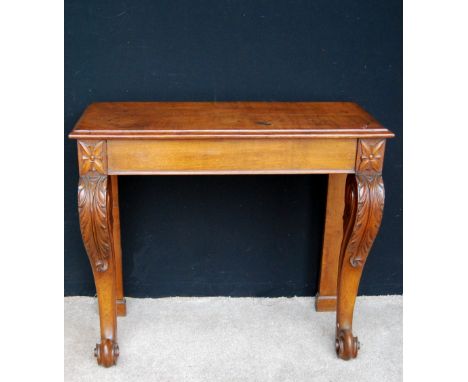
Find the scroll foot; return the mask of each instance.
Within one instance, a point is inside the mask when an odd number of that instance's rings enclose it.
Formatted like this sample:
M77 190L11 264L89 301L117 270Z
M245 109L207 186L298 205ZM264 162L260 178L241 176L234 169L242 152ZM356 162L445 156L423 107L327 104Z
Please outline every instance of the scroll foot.
M335 341L336 351L338 357L344 360L349 360L357 357L358 351L360 348L360 344L357 337L354 337L350 330L339 330L336 337L336 343Z
M101 342L101 344L96 344L95 351L94 349L94 354L97 359L97 364L105 367L109 367L115 365L119 354L119 349L118 345L111 340L107 339Z

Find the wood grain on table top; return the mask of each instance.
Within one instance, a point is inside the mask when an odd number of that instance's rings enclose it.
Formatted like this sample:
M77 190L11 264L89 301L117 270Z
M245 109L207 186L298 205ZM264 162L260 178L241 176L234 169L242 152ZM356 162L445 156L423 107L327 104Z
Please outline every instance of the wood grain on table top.
M75 139L179 139L202 138L351 138L390 138L395 135L384 127L356 103L348 102L102 102L89 105L68 137Z

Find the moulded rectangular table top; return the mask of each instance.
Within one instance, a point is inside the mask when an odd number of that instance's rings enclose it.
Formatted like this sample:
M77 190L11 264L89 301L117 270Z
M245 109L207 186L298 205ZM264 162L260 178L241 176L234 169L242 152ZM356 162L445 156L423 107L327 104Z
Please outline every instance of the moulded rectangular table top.
M357 104L350 102L105 102L91 104L85 111L68 137L75 139L162 139L239 138L390 138L395 135L385 128Z

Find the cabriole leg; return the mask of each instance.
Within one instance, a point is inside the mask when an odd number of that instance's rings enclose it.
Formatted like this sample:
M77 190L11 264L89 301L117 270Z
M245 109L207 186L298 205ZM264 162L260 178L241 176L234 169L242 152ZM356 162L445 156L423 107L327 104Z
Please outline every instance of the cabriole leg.
M364 265L380 226L383 214L384 200L384 186L381 173L385 140L361 140L358 144L357 175L352 174L347 176L345 195L344 232L340 255L337 291L336 340L336 351L338 356L344 360L348 360L356 357L360 346L357 337L353 336L352 328L354 307L360 281Z
M96 345L95 352L98 364L107 367L114 365L119 354L119 349L117 343L116 289L116 273L115 256L113 252L112 223L112 190L110 186L110 179L106 174L105 142L86 142L78 141L78 152L80 167L80 177L78 189L78 206L81 232L84 244L92 267L98 299L100 321L101 343Z

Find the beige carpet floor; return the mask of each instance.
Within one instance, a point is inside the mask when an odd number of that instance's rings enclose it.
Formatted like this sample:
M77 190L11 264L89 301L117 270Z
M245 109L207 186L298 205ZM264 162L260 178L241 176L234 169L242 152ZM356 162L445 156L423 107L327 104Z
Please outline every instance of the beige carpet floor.
M199 382L226 381L260 382L264 381L371 382L402 381L402 308L403 300L401 296L383 296L379 297L359 297L356 305L354 331L361 341L361 350L357 359L348 362L337 359L334 350L335 313L315 313L313 298L195 298L127 299L127 316L118 319L120 354L117 365L108 369L98 367L93 356L93 348L99 337L99 325L96 299L87 297L65 297L65 381L119 382L176 381Z

